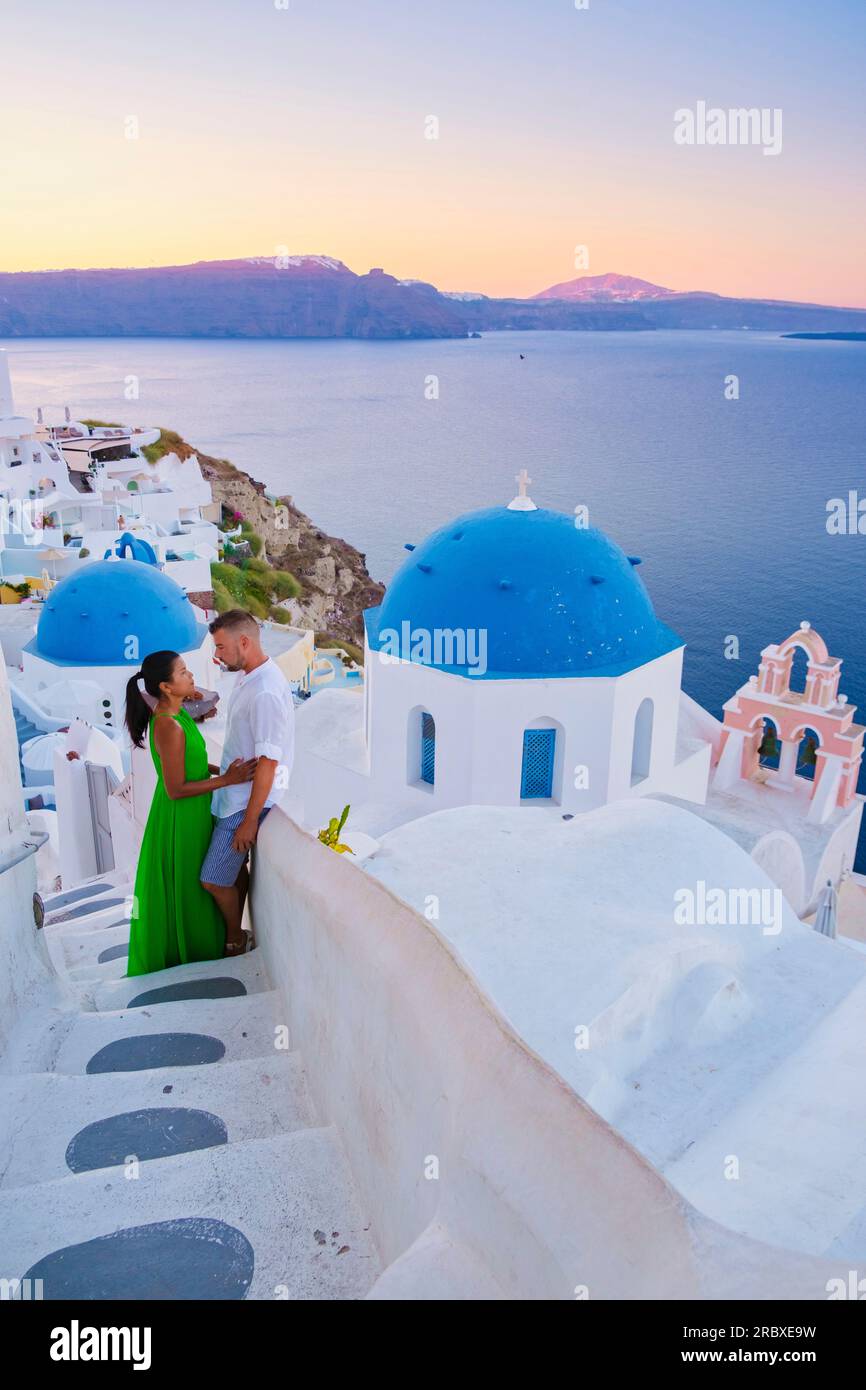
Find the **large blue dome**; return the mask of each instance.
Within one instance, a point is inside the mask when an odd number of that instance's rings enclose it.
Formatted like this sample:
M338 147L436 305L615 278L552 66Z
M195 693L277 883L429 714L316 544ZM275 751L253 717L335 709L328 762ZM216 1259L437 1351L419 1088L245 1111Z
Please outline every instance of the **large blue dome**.
M399 655L461 674L481 675L471 657L462 665L458 647L445 641L436 646L435 632L486 633L486 674L487 678L620 675L684 644L679 637L657 619L649 597L629 557L600 530L576 528L573 517L552 510L498 507L465 514L437 531L414 550L392 580L381 605L366 613L368 638L371 649L394 652L397 638ZM421 635L408 651L410 631ZM431 646L424 648L423 633L429 633Z
M159 569L138 561L117 559L81 563L80 570L61 581L52 591L43 608L32 648L37 655L54 662L80 666L140 665L145 655L157 650L191 651L200 645L206 628L196 622L195 610L182 589Z

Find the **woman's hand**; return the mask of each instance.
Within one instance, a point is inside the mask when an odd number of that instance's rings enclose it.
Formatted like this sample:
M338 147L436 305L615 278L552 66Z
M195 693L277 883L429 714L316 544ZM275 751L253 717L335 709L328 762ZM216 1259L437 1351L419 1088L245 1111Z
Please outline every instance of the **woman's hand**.
M223 784L227 786L244 783L252 780L259 759L255 758L245 761L239 758L233 761L222 775Z

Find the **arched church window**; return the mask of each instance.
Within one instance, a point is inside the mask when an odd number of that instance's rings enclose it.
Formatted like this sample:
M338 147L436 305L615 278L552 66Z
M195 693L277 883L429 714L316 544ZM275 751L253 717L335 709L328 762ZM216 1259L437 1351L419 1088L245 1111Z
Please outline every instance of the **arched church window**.
M817 752L820 745L820 738L816 731L809 728L804 730L798 749L796 774L810 780L814 780L817 763Z
M547 799L552 798L556 743L556 730L551 728L539 728L524 730L521 781L521 799Z
M789 676L789 691L796 693L805 693L809 661L806 651L798 646L794 650Z
M633 740L631 774L631 784L635 785L649 776L651 761L654 710L652 699L646 698L638 708L635 718Z
M420 746L420 780L432 786L435 781L435 761L436 741L435 722L432 715L422 711L421 715Z
M781 744L776 727L772 720L765 718L763 735L758 749L759 761L761 766L778 769L781 751Z

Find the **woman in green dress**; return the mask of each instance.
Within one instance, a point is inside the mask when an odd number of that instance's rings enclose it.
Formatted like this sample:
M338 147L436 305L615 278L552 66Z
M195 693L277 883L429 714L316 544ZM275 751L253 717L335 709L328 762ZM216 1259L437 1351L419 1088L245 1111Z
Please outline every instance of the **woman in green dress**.
M126 725L133 743L141 749L149 731L149 745L158 777L143 837L136 874L131 922L127 976L145 975L177 964L221 958L224 952L225 924L211 895L201 887L198 874L212 835L211 792L221 787L252 780L257 760L235 760L223 775L211 776L204 737L181 703L196 694L195 680L179 653L161 650L146 657L139 672L128 681L126 696Z

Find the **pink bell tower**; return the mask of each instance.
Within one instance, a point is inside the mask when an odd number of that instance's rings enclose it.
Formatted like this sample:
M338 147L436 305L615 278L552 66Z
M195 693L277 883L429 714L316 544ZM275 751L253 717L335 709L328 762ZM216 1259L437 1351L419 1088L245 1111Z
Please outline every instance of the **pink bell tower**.
M759 670L725 705L720 754L713 785L720 790L732 788L741 780L761 782L780 791L793 791L799 787L805 792L810 783L796 775L798 750L806 734L811 740L814 772L808 797L807 821L823 824L837 807L845 809L854 802L866 728L853 722L856 710L839 691L841 659L830 656L821 636L806 622L780 645L770 645L763 650ZM792 662L798 648L806 653L808 664L804 691L790 689ZM759 751L769 728L779 749L778 767L762 766Z

